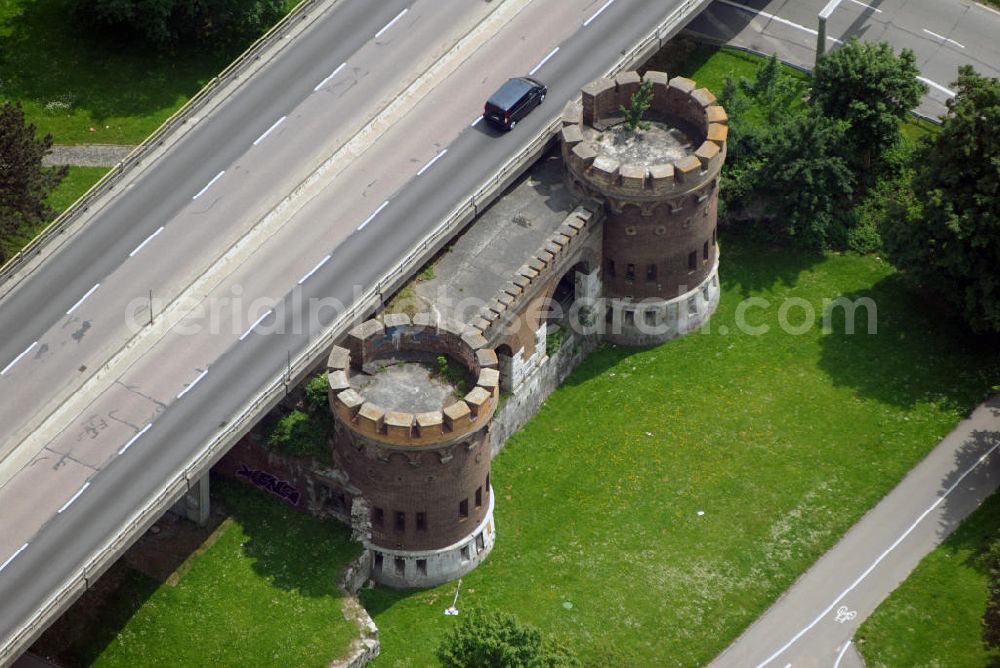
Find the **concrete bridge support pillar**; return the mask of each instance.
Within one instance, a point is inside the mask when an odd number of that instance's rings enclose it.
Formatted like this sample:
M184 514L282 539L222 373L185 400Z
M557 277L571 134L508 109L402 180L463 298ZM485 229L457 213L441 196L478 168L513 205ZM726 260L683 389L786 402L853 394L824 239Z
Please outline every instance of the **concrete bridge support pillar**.
M210 492L209 473L205 472L199 480L189 482L189 489L183 499L183 507L186 518L200 526L205 526L208 522L210 511Z

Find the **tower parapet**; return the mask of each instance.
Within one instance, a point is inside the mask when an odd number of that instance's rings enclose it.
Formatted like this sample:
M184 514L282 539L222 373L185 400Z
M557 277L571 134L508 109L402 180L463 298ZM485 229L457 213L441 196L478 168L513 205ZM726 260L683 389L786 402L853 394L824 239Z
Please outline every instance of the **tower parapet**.
M496 536L492 516L493 496L489 480L490 453L489 428L500 395L496 355L479 333L451 321L436 321L426 314L394 314L360 324L349 333L346 347L334 346L328 360L327 373L337 436L333 450L338 464L361 493L370 509L370 532L365 542L373 554L373 578L392 587L432 586L458 577L475 567L490 551Z
M729 118L712 93L684 77L669 78L664 72L648 71L642 78L637 72L623 72L613 78L601 78L583 87L579 117L565 119L561 135L563 156L572 186L584 195L604 201L607 215L604 228L602 282L612 324L605 338L622 344L652 344L672 339L704 323L718 303L718 253L716 227L719 172L725 160ZM628 132L620 109L627 106L644 81L651 83L651 105L644 118L650 127Z

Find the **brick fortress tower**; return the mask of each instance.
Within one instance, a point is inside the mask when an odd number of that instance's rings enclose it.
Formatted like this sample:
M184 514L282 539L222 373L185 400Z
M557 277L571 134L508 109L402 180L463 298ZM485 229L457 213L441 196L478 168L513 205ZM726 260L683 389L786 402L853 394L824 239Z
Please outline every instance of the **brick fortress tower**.
M465 326L449 322L436 322L428 315L394 314L356 326L348 336L347 347L334 347L329 358L330 404L335 416L334 456L338 466L361 493L352 510L355 528L372 554L372 576L377 582L396 587L428 587L454 579L476 567L490 553L496 536L493 520L494 498L490 484L490 425L500 394L496 355L479 334L465 334Z
M603 240L603 293L608 307L605 339L625 345L651 345L674 338L703 325L715 310L719 298L717 237L716 228L719 173L726 155L727 115L711 93L688 79L650 70L642 79L637 72L623 72L613 79L601 78L583 87L580 116L566 120L562 132L562 150L571 185L581 194L604 203L606 215ZM645 116L650 128L626 131L620 107L627 107L644 79L652 83L652 103Z

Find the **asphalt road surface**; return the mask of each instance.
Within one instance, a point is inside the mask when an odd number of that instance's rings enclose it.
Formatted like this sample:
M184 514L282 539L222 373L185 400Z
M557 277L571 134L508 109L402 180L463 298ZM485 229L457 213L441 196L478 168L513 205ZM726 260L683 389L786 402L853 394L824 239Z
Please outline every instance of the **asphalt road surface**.
M3 523L0 541L0 639L27 617L176 472L271 379L337 314L329 300L347 304L392 266L559 112L580 87L603 72L681 2L563 0L559 3L532 1L376 140L329 169L332 176L313 183L281 211L284 218L268 224L268 208L301 179L295 172L302 162L321 162L323 136L316 134L315 117L339 113L326 108L368 81L372 98L454 24L475 15L458 1L425 0L408 6L347 0L337 6L343 38L319 37L320 46L297 64L274 63L273 87L262 94L246 87L245 125L230 119L200 138L185 159L120 197L122 228L87 233L59 256L80 253L79 276L60 265L42 280L33 279L0 305L0 326L16 340L2 344L7 370L0 380L6 418L26 425L31 403L19 398L80 364L81 340L121 337L130 316L142 319L147 286L155 280L154 292L180 291L205 252L210 257L233 238L254 239L212 265L213 278L197 296L214 316L191 311L180 325L143 337L147 349L92 396L70 398L84 404L0 490ZM484 98L508 76L532 72L550 86L547 102L509 134L497 134L478 120ZM397 58L396 68L382 72L383 58ZM367 66L353 66L364 51L372 56ZM97 342L91 352L99 361L106 347ZM142 205L129 203L133 193L145 193ZM340 52L341 40L354 49ZM5 408L14 400L22 410Z
M981 74L1000 77L1000 13L979 3L951 0L841 0L827 22L827 48L831 49L853 37L866 41L887 41L897 49L908 48L915 53L918 66L929 90L918 110L929 117L942 115L960 64L972 64ZM725 42L769 54L776 53L785 61L809 68L814 65L817 39L817 16L826 4L825 0L716 0L689 25L690 30Z

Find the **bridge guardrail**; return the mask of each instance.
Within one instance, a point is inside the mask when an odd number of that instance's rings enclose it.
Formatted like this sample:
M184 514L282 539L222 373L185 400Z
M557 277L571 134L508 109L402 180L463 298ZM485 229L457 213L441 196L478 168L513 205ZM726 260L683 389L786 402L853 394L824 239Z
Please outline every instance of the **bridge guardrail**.
M62 602L81 585L86 589L88 574L92 577L101 573L101 567L112 562L126 546L135 540L139 529L150 525L183 496L191 481L199 479L234 443L246 433L260 412L275 405L290 384L305 377L322 358L322 354L351 326L361 321L381 304L382 295L399 287L449 239L501 190L542 154L561 128L562 116L553 120L450 214L391 270L387 272L301 353L291 360L285 372L275 378L232 420L152 499L135 513L121 531L93 553L78 575L71 577L43 608L44 612L36 615L22 626L0 652L0 663L22 650L41 629L50 613L59 612L51 603L57 598ZM711 0L687 0L632 49L626 53L606 72L610 76L635 65L641 55L655 44L659 48L698 6L706 4Z

